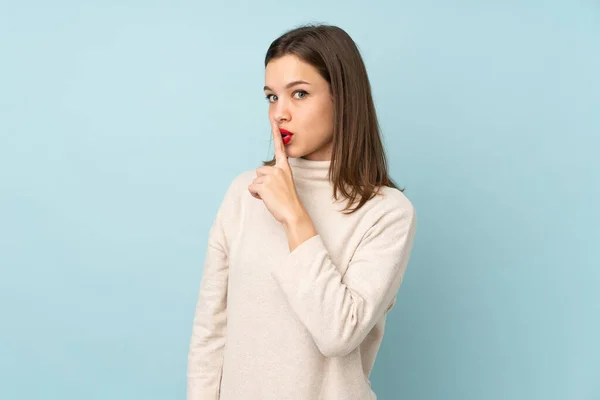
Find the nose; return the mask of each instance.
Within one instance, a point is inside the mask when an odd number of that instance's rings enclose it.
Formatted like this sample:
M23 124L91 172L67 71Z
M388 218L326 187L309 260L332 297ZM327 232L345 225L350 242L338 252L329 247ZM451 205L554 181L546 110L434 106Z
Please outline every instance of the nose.
M274 116L273 116L276 122L280 125L285 122L289 122L291 118L291 116L288 107L285 103L286 102L278 101L277 105L274 111Z

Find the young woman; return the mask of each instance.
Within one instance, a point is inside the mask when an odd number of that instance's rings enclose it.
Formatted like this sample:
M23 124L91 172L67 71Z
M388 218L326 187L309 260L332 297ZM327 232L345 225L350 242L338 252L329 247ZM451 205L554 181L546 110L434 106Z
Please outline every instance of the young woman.
M387 312L393 307L408 263L415 233L416 217L412 204L390 179L366 70L356 45L346 32L336 26L318 25L301 27L287 32L272 43L267 52L265 62L265 95L268 100L275 157L256 169L243 172L234 179L227 191L211 228L189 351L187 379L188 400L276 400L293 399L356 400L377 399L368 380L383 336Z

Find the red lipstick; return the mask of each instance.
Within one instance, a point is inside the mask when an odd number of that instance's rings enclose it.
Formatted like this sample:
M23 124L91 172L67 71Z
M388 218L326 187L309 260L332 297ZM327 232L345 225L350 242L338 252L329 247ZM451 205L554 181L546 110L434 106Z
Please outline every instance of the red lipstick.
M280 131L282 136L283 143L286 145L289 144L293 136L293 133L285 129L281 129L280 127Z

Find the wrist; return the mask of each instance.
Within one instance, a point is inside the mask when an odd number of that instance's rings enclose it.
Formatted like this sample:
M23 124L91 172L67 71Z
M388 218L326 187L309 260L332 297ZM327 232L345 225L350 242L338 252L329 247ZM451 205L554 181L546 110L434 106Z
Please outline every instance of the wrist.
M308 213L306 211L298 213L292 215L284 221L283 226L286 232L288 239L290 251L293 251L296 247L317 234L316 230Z
M308 213L301 204L293 210L295 211L290 212L288 216L284 218L282 224L286 230L293 228L295 226L305 225L309 220L310 222L310 217Z

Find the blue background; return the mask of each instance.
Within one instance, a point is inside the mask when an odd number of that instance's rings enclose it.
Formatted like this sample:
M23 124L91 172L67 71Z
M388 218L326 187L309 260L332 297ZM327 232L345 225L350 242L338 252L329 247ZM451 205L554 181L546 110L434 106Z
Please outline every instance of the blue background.
M325 1L185 2L179 1L1 2L0 11L0 399L184 399L187 350L210 224L229 183L237 174L272 156L266 101L263 97L263 57L270 42L287 29L306 22L325 22L341 26L356 40L367 63L394 180L401 184L418 211L419 225L414 251L371 378L379 399L505 400L600 399L600 177L600 4L593 1L476 1L429 1L331 2Z

